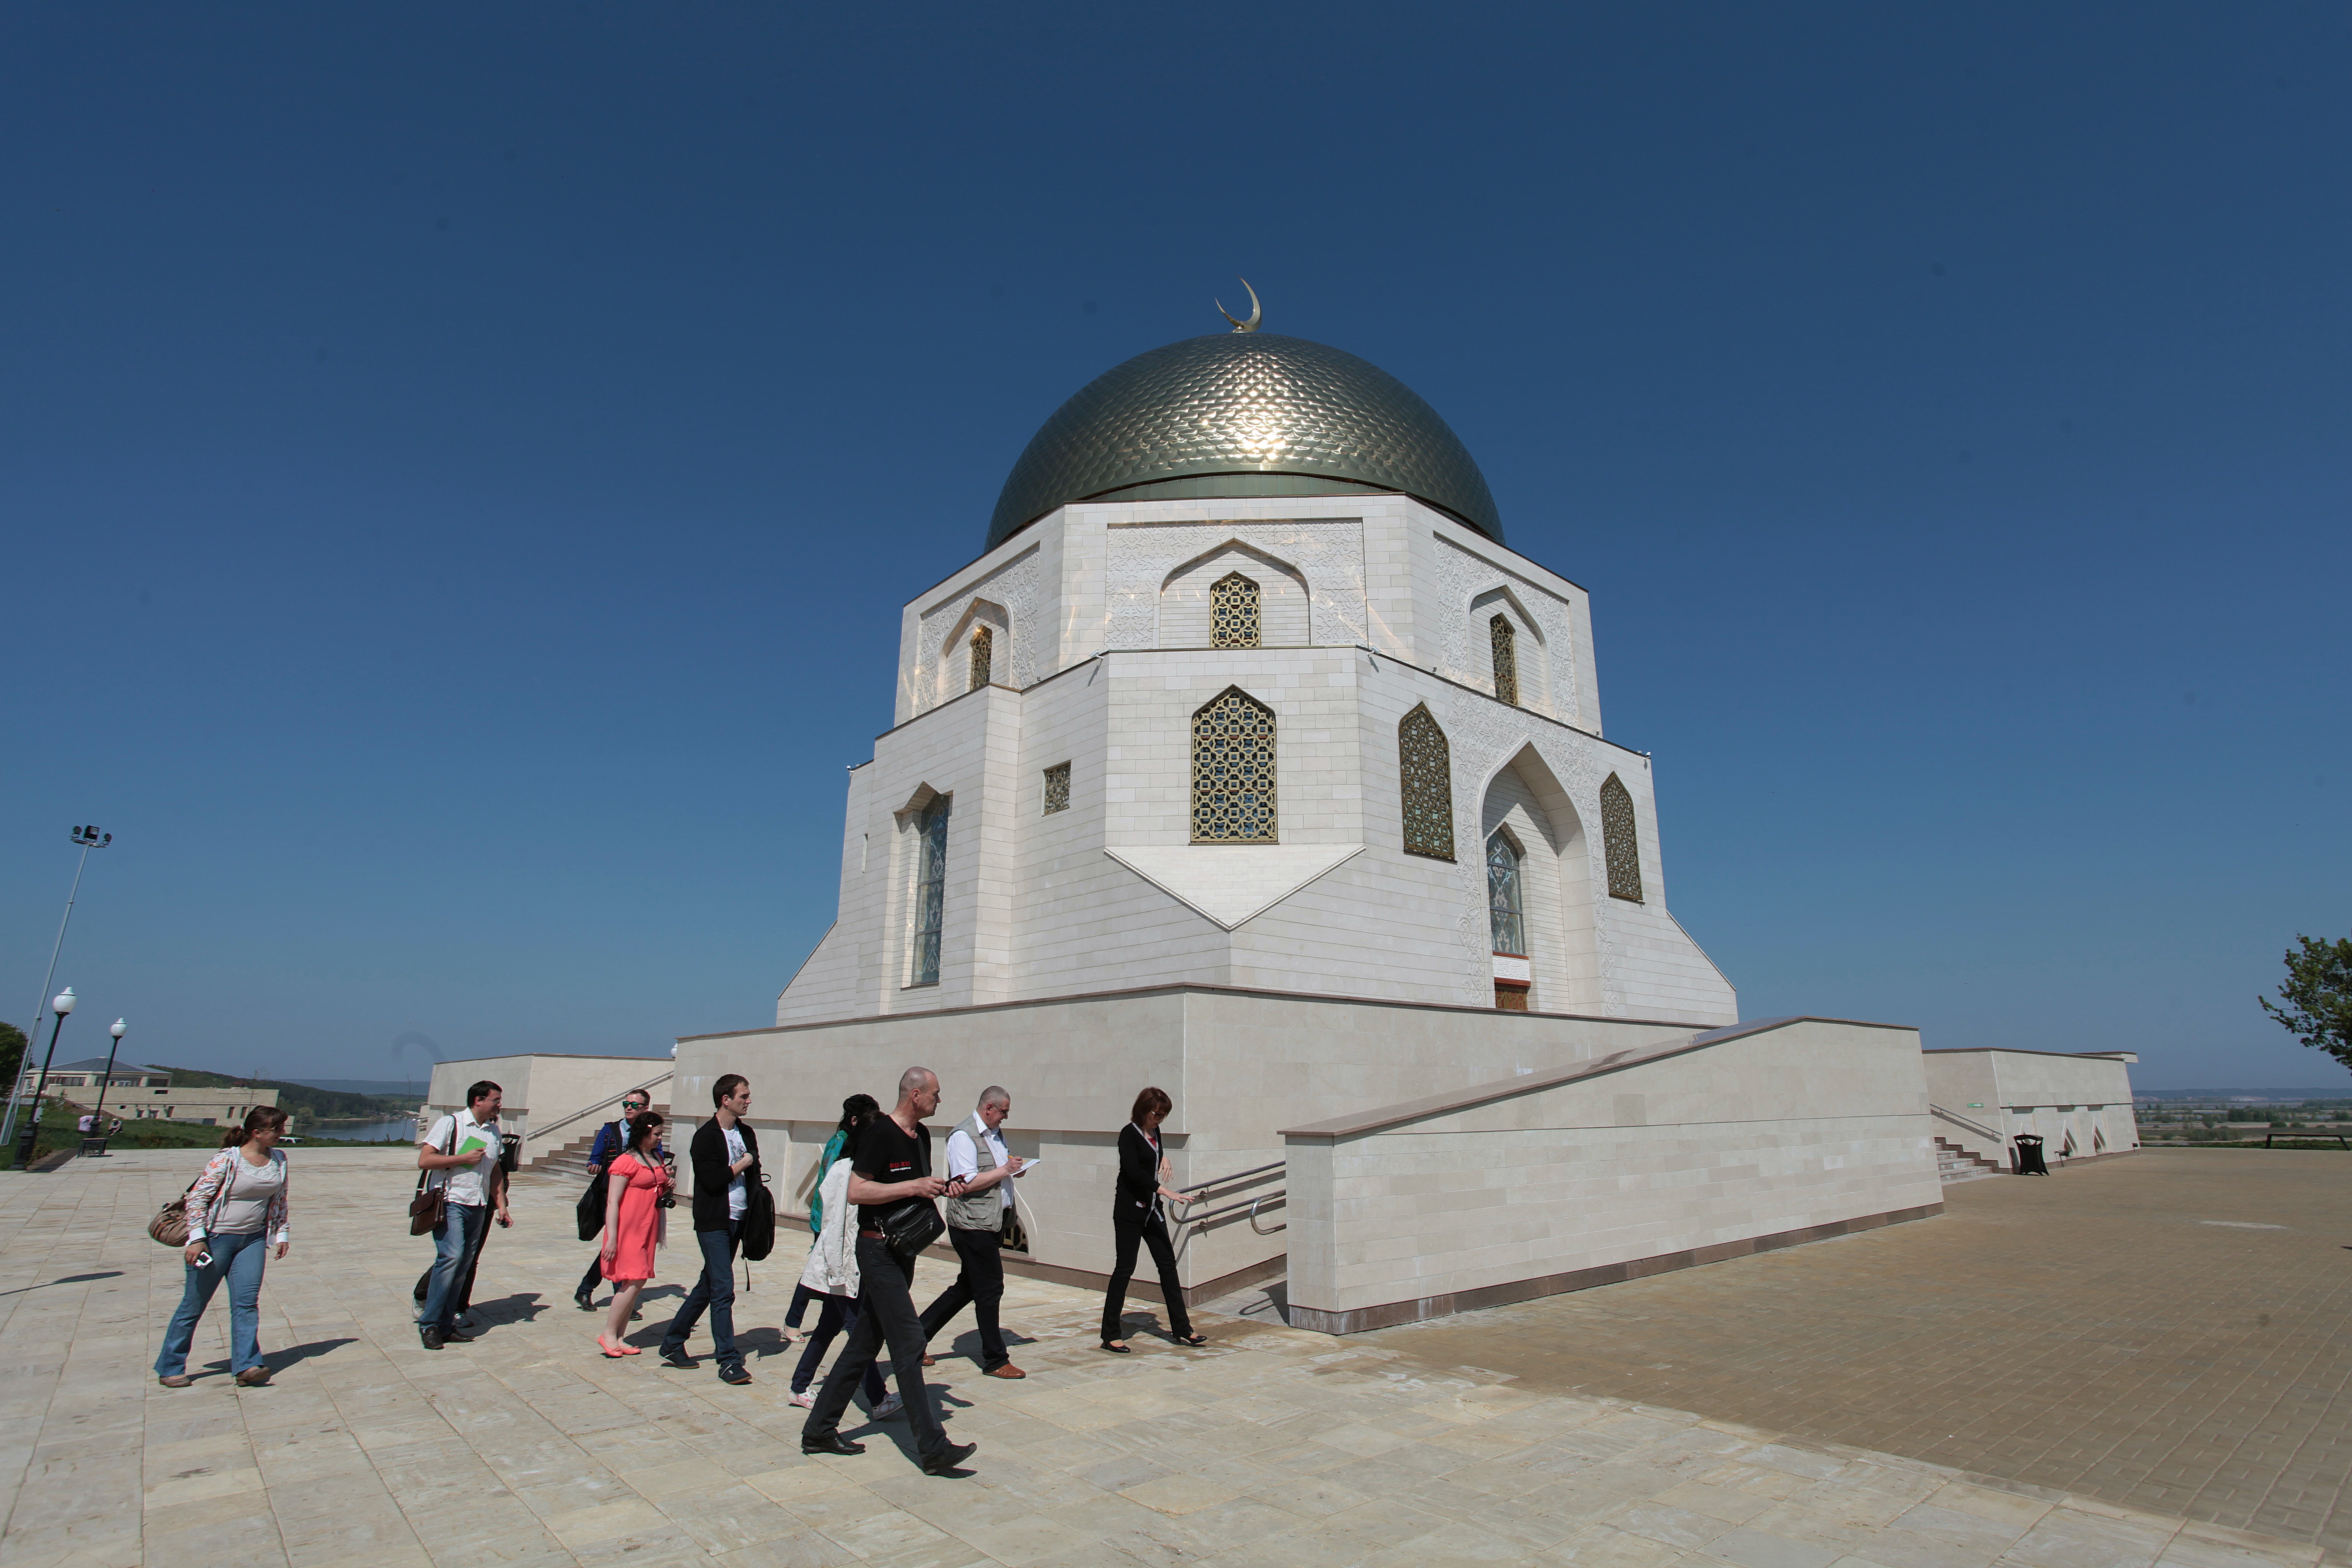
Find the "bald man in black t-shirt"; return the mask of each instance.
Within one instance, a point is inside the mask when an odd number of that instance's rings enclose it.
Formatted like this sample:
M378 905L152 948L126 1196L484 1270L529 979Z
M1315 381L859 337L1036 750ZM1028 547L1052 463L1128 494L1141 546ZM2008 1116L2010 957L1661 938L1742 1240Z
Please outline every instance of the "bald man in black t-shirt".
M801 1437L803 1453L859 1454L865 1446L842 1438L837 1428L854 1390L883 1344L888 1347L900 1395L926 1474L950 1475L977 1447L949 1442L921 1374L926 1339L910 1292L915 1259L899 1258L890 1249L883 1227L886 1215L912 1203L929 1205L940 1194L961 1187L930 1174L929 1131L922 1121L938 1108L939 1080L929 1069L913 1066L900 1076L897 1105L887 1116L869 1118L859 1130L852 1148L846 1201L859 1205L856 1258L860 1281L858 1319L812 1406Z

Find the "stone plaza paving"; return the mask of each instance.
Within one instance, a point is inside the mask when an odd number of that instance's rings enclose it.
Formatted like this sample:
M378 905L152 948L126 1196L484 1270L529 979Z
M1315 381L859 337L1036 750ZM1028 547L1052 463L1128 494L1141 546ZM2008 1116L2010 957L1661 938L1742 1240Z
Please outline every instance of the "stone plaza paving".
M143 1226L200 1163L185 1152L74 1162L56 1175L0 1175L0 1568L563 1564L917 1565L1739 1564L1744 1568L2124 1568L2347 1561L2332 1492L2322 1500L2308 1460L2341 1452L2347 1258L2329 1208L2352 1164L2324 1154L2149 1153L2053 1177L1961 1184L1945 1218L1524 1306L1339 1341L1239 1316L1202 1315L1212 1346L1191 1352L1143 1332L1127 1359L1094 1349L1095 1296L1016 1279L1005 1309L1026 1383L991 1381L947 1345L930 1376L956 1437L981 1445L968 1478L927 1479L908 1460L903 1420L844 1427L871 1447L859 1458L803 1458L777 1329L799 1265L789 1240L739 1301L757 1382L740 1389L643 1357L606 1362L567 1296L589 1252L572 1237L568 1185L519 1182L514 1230L494 1233L477 1289L478 1342L429 1353L416 1345L408 1289L428 1257L403 1215L414 1169L402 1151L295 1151L294 1253L270 1268L261 1304L273 1385L239 1391L226 1378L225 1298L199 1328L188 1390L161 1389L150 1369L182 1272ZM686 1250L673 1247L635 1342L652 1344L686 1277ZM949 1266L925 1262L918 1299L947 1281Z

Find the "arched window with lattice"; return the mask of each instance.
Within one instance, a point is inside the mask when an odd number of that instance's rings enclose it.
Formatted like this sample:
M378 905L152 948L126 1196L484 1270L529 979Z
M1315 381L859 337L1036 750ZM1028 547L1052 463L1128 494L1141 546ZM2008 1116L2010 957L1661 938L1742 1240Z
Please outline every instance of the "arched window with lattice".
M1490 640L1495 696L1500 700L1512 705L1518 704L1518 682L1516 652L1516 629L1507 616L1498 613L1492 616L1490 623Z
M1229 688L1192 715L1192 841L1196 843L1277 842L1276 722L1272 710L1235 687Z
M1601 815L1610 896L1639 903L1643 901L1636 816L1631 794L1614 772L1604 782L1600 791Z
M1486 841L1491 947L1494 953L1520 957L1528 956L1520 873L1523 857L1519 847L1507 829L1498 828Z
M1261 596L1259 584L1235 571L1216 581L1212 586L1212 647L1217 648L1255 648L1261 646Z
M1424 705L1417 705L1400 721L1398 734L1403 848L1408 853L1452 861L1455 856L1450 769L1450 745L1443 731Z
M976 690L991 683L992 665L992 629L983 623L973 627L970 646L970 668L968 690Z
M940 975L946 865L951 798L938 795L926 806L918 821L919 852L914 901L910 985L936 984Z

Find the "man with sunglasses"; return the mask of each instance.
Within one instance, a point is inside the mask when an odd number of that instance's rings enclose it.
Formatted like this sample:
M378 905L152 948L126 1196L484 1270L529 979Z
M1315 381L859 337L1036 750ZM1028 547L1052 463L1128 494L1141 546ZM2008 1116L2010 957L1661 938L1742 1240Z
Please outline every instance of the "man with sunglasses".
M637 1115L649 1109L649 1096L643 1090L632 1090L622 1099L620 1119L602 1125L593 1143L586 1169L592 1180L604 1174L612 1158L630 1146L630 1124ZM598 1252L593 1254L574 1294L575 1304L583 1311L595 1311L593 1297L603 1282L601 1240ZM652 1152L657 1161L663 1152L657 1137Z

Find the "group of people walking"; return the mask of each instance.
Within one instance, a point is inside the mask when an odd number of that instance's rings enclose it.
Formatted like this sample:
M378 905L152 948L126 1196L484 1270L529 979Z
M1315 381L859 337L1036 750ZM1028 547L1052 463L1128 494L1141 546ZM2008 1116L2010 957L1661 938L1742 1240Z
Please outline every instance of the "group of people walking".
M1013 1109L1009 1090L992 1084L946 1139L944 1174L934 1169L929 1125L941 1096L936 1074L916 1066L902 1072L889 1110L867 1094L850 1096L820 1158L809 1205L810 1248L784 1322L788 1343L812 1305L820 1312L791 1374L791 1402L809 1411L800 1436L804 1454L862 1454L838 1428L861 1386L874 1419L906 1414L924 1470L952 1473L975 1449L949 1440L923 1379L930 1342L968 1307L974 1312L983 1375L1019 1381L1000 1323L1005 1245L1025 1246L1026 1219L1014 1183L1034 1163L1010 1153L1002 1130ZM231 1284L232 1370L240 1384L268 1382L257 1342L257 1299L267 1247L283 1258L290 1244L282 1110L259 1106L231 1132L182 1200L188 1226L185 1288L155 1368L164 1386L186 1386L185 1360L197 1321L224 1278ZM772 1219L745 1077L728 1073L712 1084L713 1113L687 1142L694 1179L690 1210L699 1274L659 1342L665 1364L694 1368L688 1343L707 1312L718 1376L731 1385L752 1382L734 1326L735 1266L749 1224ZM418 1140L418 1212L431 1220L436 1261L421 1284L417 1331L428 1351L471 1340L458 1326L490 1223L509 1226L499 1085L484 1080ZM643 1353L624 1336L656 1268L677 1185L674 1159L664 1148L665 1119L641 1092L623 1097L622 1114L597 1132L588 1167L604 1184L599 1250L573 1292L576 1305L593 1313L598 1285L613 1287L596 1346L609 1359ZM1163 1204L1194 1201L1172 1186L1158 1129L1173 1107L1163 1089L1145 1088L1120 1133L1113 1217L1115 1261L1103 1302L1100 1350L1129 1354L1123 1327L1125 1295L1141 1250L1150 1248L1174 1340L1201 1346L1186 1312ZM960 1262L955 1279L920 1311L911 1294L917 1258L944 1236ZM836 1339L842 1347L821 1385L814 1375ZM898 1387L887 1388L879 1366L886 1355Z

